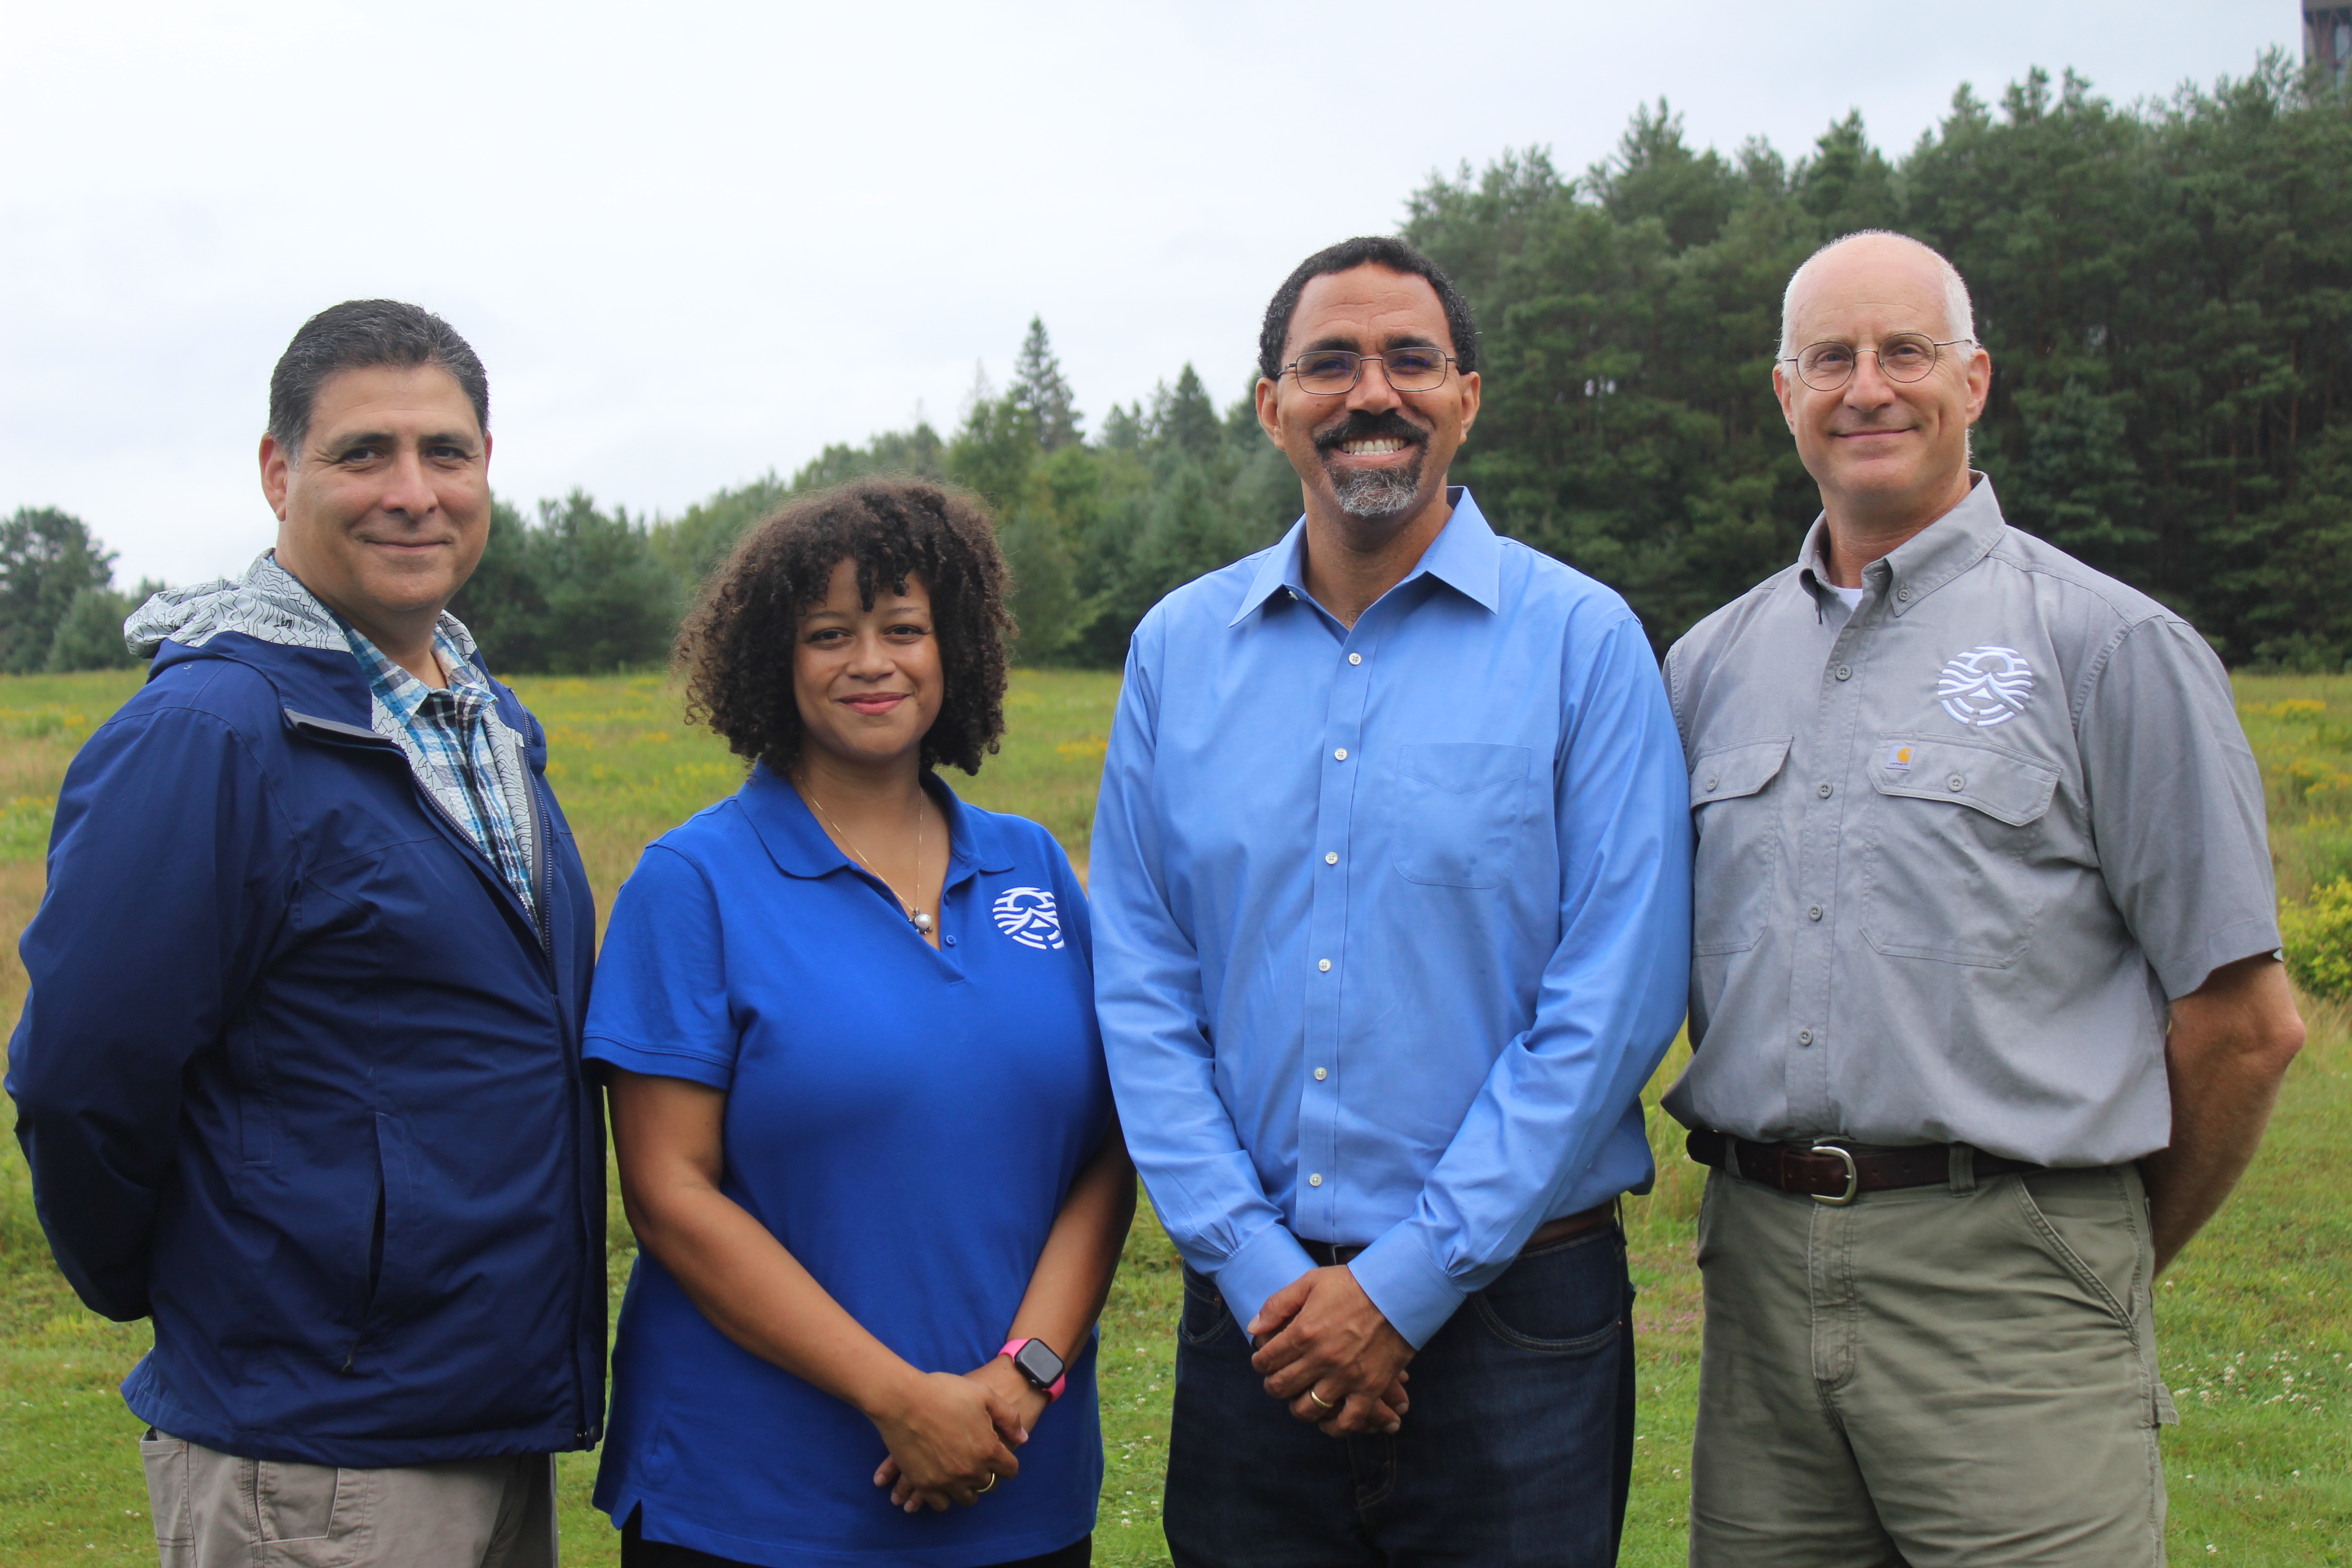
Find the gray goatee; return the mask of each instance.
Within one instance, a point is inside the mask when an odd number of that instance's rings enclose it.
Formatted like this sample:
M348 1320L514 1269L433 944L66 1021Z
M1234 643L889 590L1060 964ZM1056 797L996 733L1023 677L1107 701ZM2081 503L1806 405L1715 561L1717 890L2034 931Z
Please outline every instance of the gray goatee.
M1383 521L1399 516L1411 510L1417 497L1422 470L1419 458L1402 468L1344 469L1333 476L1334 488L1341 509L1352 517L1364 521Z

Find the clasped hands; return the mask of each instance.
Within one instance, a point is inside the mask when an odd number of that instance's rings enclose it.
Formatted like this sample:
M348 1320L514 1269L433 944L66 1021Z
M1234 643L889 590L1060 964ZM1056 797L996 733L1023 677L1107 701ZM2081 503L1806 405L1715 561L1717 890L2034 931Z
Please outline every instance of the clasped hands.
M924 1508L943 1511L952 1503L970 1506L1001 1479L1017 1475L1020 1468L1013 1450L1024 1445L1049 1401L1045 1394L1032 1387L1008 1358L1000 1355L965 1374L913 1372L883 1406L867 1413L883 1437L889 1455L872 1476L875 1486L890 1488L890 1502L911 1514Z
M1255 1349L1252 1363L1269 1395L1286 1403L1292 1415L1333 1436L1397 1432L1408 1407L1405 1368L1415 1351L1374 1304L1345 1266L1314 1268L1271 1297L1245 1329Z

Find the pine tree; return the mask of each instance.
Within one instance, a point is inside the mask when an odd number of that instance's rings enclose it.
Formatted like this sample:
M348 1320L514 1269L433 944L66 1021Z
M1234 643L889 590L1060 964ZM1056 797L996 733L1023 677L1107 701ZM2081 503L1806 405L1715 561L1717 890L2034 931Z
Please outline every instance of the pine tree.
M1034 429L1038 446L1049 453L1080 441L1080 416L1076 410L1073 393L1051 348L1048 335L1041 318L1034 316L1018 355L1008 395L1013 406Z

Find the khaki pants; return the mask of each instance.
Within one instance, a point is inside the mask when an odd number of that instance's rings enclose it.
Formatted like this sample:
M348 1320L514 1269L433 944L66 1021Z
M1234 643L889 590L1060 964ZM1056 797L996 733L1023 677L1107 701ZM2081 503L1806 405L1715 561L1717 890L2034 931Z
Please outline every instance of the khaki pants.
M2157 1430L2175 1416L2156 1367L2147 1202L2135 1165L1974 1179L1963 1155L1949 1184L1864 1194L1849 1206L1831 1206L1715 1171L1706 1187L1697 1234L1706 1311L1695 1456L1690 1563L1696 1568L2150 1568L2164 1562L2165 1499Z
M141 1441L162 1568L558 1568L552 1456L530 1455L375 1469L360 1469L240 1458L159 1434Z

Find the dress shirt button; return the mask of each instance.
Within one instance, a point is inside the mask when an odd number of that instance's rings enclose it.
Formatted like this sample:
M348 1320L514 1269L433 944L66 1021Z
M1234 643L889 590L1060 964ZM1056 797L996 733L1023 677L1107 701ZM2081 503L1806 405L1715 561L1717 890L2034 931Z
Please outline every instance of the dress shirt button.
M1964 790L1967 783L1965 775L1957 773L1948 776L1947 782L1948 789L1957 792Z
M1851 678L1853 672L1850 665L1841 664L1835 668L1834 674L1836 680L1844 681Z
M1711 792L1718 786L1719 779L1718 775L1710 775L1706 780L1704 786L1706 790Z
M1813 921L1820 921L1823 917L1824 911L1822 906L1816 904L1810 907L1808 910L1808 919Z
M1336 852L1327 852L1324 858L1327 865L1336 865L1339 858Z
M1324 1081L1328 1076L1328 1069L1318 1067L1314 1071L1314 1079L1318 1081Z
M1833 793L1833 786L1828 783L1822 783L1817 786L1817 793L1819 796L1825 799L1831 797Z
M1360 653L1350 652L1348 657L1349 664L1353 665L1361 665L1362 659Z
M1318 1188L1323 1183L1323 1176L1319 1173L1311 1173L1308 1179L1308 1185Z
M1349 755L1346 748L1339 748L1334 752L1335 760L1345 762Z
M1318 967L1319 972L1328 972L1332 966L1331 962L1328 959L1318 960Z
M1799 1031L1797 1037L1798 1044L1801 1047L1810 1046L1813 1039L1813 1035L1810 1028Z
M1911 590L1906 586L1897 589L1897 600L1907 602L1911 596Z
M952 934L944 936L942 940L945 945L951 947L956 945L957 938Z

